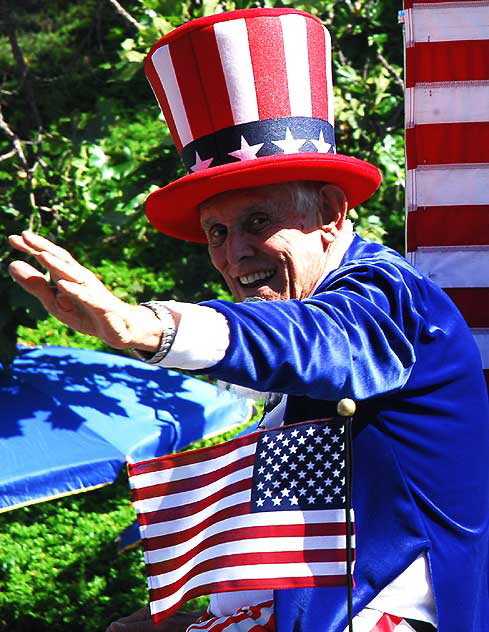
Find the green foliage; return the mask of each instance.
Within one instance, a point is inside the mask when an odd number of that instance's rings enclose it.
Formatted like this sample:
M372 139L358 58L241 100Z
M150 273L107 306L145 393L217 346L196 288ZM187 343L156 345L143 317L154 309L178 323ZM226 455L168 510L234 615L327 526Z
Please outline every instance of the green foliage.
M104 630L111 621L138 609L148 601L143 556L139 546L119 554L117 550L117 540L122 530L132 524L136 516L129 500L127 476L122 472L117 483L91 492L24 508L0 515L0 629L12 632L82 632ZM202 598L188 603L186 609L205 609L206 600Z

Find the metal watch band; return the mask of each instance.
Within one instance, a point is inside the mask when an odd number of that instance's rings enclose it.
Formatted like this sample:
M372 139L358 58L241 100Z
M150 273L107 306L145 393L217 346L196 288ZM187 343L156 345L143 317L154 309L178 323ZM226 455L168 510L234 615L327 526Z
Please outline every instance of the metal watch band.
M176 328L174 319L171 313L161 301L149 301L139 304L150 309L151 309L161 321L163 325L163 332L158 350L154 354L136 349L131 349L132 354L138 359L142 360L150 364L158 364L170 351L176 335Z

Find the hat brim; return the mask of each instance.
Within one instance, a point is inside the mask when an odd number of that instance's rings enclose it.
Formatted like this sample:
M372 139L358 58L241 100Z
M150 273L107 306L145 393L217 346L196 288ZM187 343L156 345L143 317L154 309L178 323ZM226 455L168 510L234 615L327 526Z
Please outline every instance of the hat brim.
M296 181L322 181L337 185L345 192L349 208L353 208L367 199L377 190L381 182L381 175L377 167L367 162L351 157L338 154L322 154L305 152L298 154L281 154L240 162L230 163L187 175L150 194L146 202L146 214L151 224L160 231L170 236L190 241L203 243L207 241L200 225L199 205L206 200L223 192L246 188Z

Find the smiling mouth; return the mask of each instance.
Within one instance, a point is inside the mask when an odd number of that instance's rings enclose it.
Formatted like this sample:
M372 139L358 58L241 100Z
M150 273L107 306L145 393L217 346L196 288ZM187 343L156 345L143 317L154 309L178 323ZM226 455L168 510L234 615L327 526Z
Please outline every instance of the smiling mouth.
M275 272L274 270L267 270L245 275L238 277L239 282L242 287L250 288L254 288L262 285L264 281L268 281L274 276Z

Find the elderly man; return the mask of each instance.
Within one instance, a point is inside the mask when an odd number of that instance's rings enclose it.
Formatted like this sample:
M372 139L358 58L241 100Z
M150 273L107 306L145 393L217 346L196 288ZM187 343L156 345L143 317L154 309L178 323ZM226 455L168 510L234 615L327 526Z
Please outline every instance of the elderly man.
M347 210L373 193L380 182L374 166L334 153L328 40L317 19L295 10L249 10L205 18L181 27L158 42L148 56L146 71L191 174L149 196L147 213L156 228L176 237L207 242L212 261L239 302L211 301L198 305L168 301L131 306L114 297L93 274L79 264L64 250L31 232L11 237L12 246L32 255L49 272L54 285L48 284L41 273L22 261L11 264L12 277L40 300L49 311L76 330L98 336L117 349L133 349L154 364L191 370L283 397L262 422L267 427L334 415L338 399L349 396L359 403L353 429L353 502L356 518L357 556L353 597L355 631L426 630L477 632L488 629L489 472L486 463L489 444L488 403L478 351L460 314L444 293L390 249L359 239L346 217ZM225 593L211 596L210 619L189 629L273 629L274 619L280 631L342 632L347 624L345 588L323 588ZM111 625L110 630L180 630L182 624L174 621L155 627L139 613ZM302 64L291 54L292 41L296 55L305 55L309 64L305 81ZM317 83L327 88L329 103L317 102ZM238 623L232 613L249 606L249 618ZM265 73L270 56L274 56L275 76ZM213 84L203 100L195 85L205 90L206 81ZM324 61L325 78L312 60ZM279 89L282 79L287 83L287 100ZM209 77L206 62L210 58L215 72ZM300 94L291 84L301 82Z

